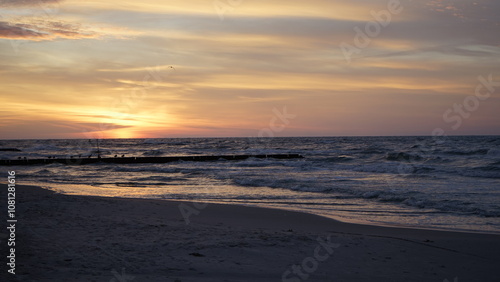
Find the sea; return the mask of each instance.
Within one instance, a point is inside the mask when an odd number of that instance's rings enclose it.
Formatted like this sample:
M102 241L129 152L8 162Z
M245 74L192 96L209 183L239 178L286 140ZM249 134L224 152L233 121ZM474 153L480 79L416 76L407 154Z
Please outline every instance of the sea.
M160 164L117 164L99 163L84 165L71 165L59 164L3 167L6 183L8 170L16 170L16 183L37 185L65 194L176 200L276 208L310 213L355 223L493 233L500 233L500 136L468 136L420 137L301 137L279 138L192 138L71 140L0 140L0 148L16 148L22 151L0 151L0 159L37 158L77 158L96 157L98 149L103 157L183 156L257 154L300 154L305 158L295 159L250 158L245 160L221 160L201 162L182 161Z

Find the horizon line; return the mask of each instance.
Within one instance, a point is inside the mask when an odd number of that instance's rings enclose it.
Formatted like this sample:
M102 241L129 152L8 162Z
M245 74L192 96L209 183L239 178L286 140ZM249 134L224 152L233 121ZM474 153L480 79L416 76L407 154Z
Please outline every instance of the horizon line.
M344 138L367 137L434 137L438 138L447 137L500 137L500 134L467 134L455 135L452 134L448 135L435 136L431 135L349 135L327 136L322 135L314 136L272 136L274 137L266 136L261 137L255 136L250 136L244 137L240 136L224 137L205 137L201 136L191 137L162 137L140 138L32 138L10 139L6 139L0 138L0 141L6 141L29 140L102 140L135 139L139 140L142 139L222 139L226 138L237 139L251 139L255 138L262 139L294 138Z

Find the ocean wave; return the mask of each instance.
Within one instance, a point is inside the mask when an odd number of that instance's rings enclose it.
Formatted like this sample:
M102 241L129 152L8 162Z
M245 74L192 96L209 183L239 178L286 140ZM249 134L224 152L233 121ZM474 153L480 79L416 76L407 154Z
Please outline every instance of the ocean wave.
M404 152L391 152L386 155L386 160L393 161L419 161L423 160L423 157L417 154L413 154Z
M430 158L426 158L425 163L437 164L448 163L452 162L452 160L448 158L444 158L440 156L434 156Z
M490 149L489 151L488 149L487 156L489 157L500 158L500 149Z
M388 151L380 149L371 148L369 149L364 149L358 152L360 154L384 154Z
M161 150L149 150L151 151L147 151L143 153L142 154L142 155L147 156L158 156L163 155L164 152Z
M45 169L45 168L34 172L34 174L39 175L37 176L46 175L50 175L54 174L54 172L48 169Z
M126 181L128 182L123 182L105 183L108 184L112 184L121 187L154 187L172 185L172 183L170 182L150 182L140 181L142 182Z
M45 151L53 151L51 152L63 151L67 149L65 148L61 148L57 146L49 144L43 144L39 145L33 146L32 147L22 150L26 152Z
M484 217L500 217L500 208L489 210L477 206L473 203L456 200L432 200L427 198L423 193L411 192L404 193L391 191L387 191L375 190L377 191L361 192L357 192L353 193L361 198L380 201L383 202L393 202L420 209L433 209L445 212L449 212L463 214L472 214Z
M409 163L402 163L392 162L394 163L386 162L382 162L380 163L372 163L368 164L356 165L351 168L352 171L360 172L377 173L400 174L402 175L418 173L428 172L433 170L433 168L427 167L420 165Z
M234 165L237 167L267 167L279 165L283 165L283 160L274 159L254 158L253 157L240 161L236 162Z
M459 151L455 150L445 151L443 152L444 154L453 155L467 156L472 155L484 155L488 154L489 149L479 149L477 150L469 150Z
M441 212L454 213L461 215L474 215L482 217L500 217L500 209L480 207L480 203L467 202L456 200L434 200L427 193L414 191L403 191L395 189L389 190L382 190L362 191L350 188L345 188L345 186L334 186L331 181L327 184L313 177L299 181L291 179L273 178L258 178L246 177L244 178L232 179L232 182L237 185L249 187L264 187L285 189L304 192L312 192L330 194L332 193L345 195L346 199L358 198L373 201L403 205L419 209L433 209ZM317 183L312 186L311 183Z
M355 160L355 158L343 155L339 155L341 156L330 157L321 159L321 161L334 163L341 162L347 162Z
M500 209L492 210L487 210L481 207L476 206L472 203L455 200L446 200L436 201L425 199L419 199L411 197L401 202L408 206L415 207L423 209L426 208L430 208L445 212L450 212L454 213L472 215L470 214L476 215L482 217L500 217Z
M314 179L310 178L309 181L300 182L295 179L287 179L279 178L281 179L273 178L256 178L246 177L244 178L235 178L231 179L232 183L240 186L251 187L264 187L273 188L286 189L294 191L309 192L327 192L332 191L332 187L327 187L320 185L309 185L310 181L314 181Z
M477 167L472 169L460 171L460 175L470 177L491 178L500 178L500 167L499 167L495 165L487 165L489 166Z
M165 183L175 181L184 181L188 179L182 177L164 176L146 176L148 177L143 177L133 178L132 180L135 182L146 182L146 183L150 181L157 181L161 183Z
M175 167L167 166L156 166L142 165L138 166L134 165L122 165L120 166L110 166L109 169L116 172L150 172L171 173L177 173L182 171L184 169Z
M142 139L142 144L152 144L156 145L161 144L165 144L166 142L166 140L162 139L144 139L143 141Z
M386 202L402 202L409 198L407 197L409 196L398 193L395 193L387 191L370 191L366 192L362 192L356 194L362 198L367 199L375 199Z

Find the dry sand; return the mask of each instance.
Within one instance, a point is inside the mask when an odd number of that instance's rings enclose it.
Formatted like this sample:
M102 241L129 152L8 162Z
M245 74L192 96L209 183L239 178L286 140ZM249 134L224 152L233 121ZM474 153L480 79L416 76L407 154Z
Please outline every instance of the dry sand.
M211 204L200 210L190 202L92 197L63 195L32 186L17 186L16 275L7 274L6 270L7 242L6 215L2 221L1 239L2 269L0 281L135 281L372 281L461 281L500 281L500 235L451 232L369 226L344 223L313 215L279 210ZM190 223L186 223L179 208L181 204L198 212L189 217ZM6 214L6 185L2 184L1 214Z

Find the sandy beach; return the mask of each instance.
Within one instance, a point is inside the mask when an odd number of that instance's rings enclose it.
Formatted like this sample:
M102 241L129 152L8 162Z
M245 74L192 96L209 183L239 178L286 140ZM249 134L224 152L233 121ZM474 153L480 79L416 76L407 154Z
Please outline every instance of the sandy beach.
M345 223L313 215L279 210L215 204L206 205L185 202L62 195L34 186L16 186L16 260L15 275L2 271L2 281L235 281L472 281L498 281L500 274L498 263L500 259L500 235L438 231L370 226ZM7 239L9 235L4 216L0 237L4 269L8 253ZM1 213L6 214L7 186L2 184Z

